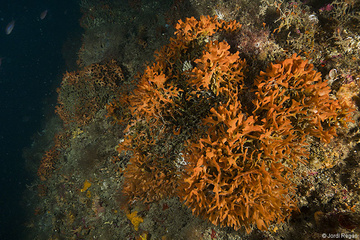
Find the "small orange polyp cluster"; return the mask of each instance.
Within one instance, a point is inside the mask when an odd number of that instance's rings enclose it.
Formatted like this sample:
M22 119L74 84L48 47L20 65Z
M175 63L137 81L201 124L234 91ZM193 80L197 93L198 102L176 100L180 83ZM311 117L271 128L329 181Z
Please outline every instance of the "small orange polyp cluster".
M56 107L56 111L67 127L75 127L82 126L90 122L98 110L102 108L107 102L107 97L118 93L118 86L124 79L121 69L114 60L104 64L93 64L84 68L80 71L67 73L64 76L60 87L57 91L59 95L58 98L58 104Z
M46 152L42 158L42 160L37 172L37 174L42 182L46 180L50 177L52 173L55 168L54 166L59 154L59 153L55 146L50 149L51 150L46 151Z
M67 137L65 132L57 134L54 137L54 146L52 147L47 151L45 153L42 158L40 165L38 169L37 174L41 181L45 181L49 179L51 176L55 168L55 164L56 164L60 156L60 152L62 148L63 150L65 146L64 142Z
M118 152L131 150L133 154L127 167L124 172L125 179L123 191L133 200L154 201L166 197L178 195L194 213L208 219L214 224L224 226L231 226L237 229L243 226L249 233L255 224L259 230L266 230L269 224L282 222L289 217L291 212L297 209L295 197L295 187L292 181L294 169L300 164L306 163L309 135L327 143L336 134L335 127L340 121L350 121L350 110L329 97L330 88L308 62L295 55L288 59L270 66L266 72L261 72L250 88L245 87L244 80L246 65L245 60L241 60L238 53L233 53L228 42L215 40L222 39L221 34L238 31L241 25L236 22L227 22L209 17L201 17L199 21L192 17L177 25L176 38L156 53L156 63L147 67L133 95L126 97L122 101L128 105L132 123L128 127L129 132L123 143L118 145ZM254 96L251 102L243 96ZM179 165L180 154L183 163Z

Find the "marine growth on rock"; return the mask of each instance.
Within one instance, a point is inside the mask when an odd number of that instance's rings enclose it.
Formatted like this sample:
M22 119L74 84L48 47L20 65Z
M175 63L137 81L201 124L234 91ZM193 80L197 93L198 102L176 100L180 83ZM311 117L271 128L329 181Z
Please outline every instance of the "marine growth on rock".
M294 54L286 59L269 65L265 72L260 71L257 77L252 78L247 75L248 66L226 39L241 32L241 24L235 21L227 22L216 17L202 16L199 20L190 17L184 22L180 20L176 27L175 38L171 38L169 43L156 53L154 63L148 65L143 74L139 75L137 87L132 94L120 97L107 106L108 112L117 122L128 123L126 136L117 147L119 153L129 153L131 158L124 172L125 179L123 190L129 197L129 202L136 200L147 202L156 201L167 197L178 196L195 214L207 219L216 225L229 226L237 229L244 227L248 233L256 226L259 230L266 230L271 223L279 223L288 218L293 211L298 210L295 198L296 188L293 182L293 172L299 165L307 163L309 145L312 139L328 143L336 134L336 128L350 121L351 108L340 103L335 97L331 96L331 90L327 83L308 61Z

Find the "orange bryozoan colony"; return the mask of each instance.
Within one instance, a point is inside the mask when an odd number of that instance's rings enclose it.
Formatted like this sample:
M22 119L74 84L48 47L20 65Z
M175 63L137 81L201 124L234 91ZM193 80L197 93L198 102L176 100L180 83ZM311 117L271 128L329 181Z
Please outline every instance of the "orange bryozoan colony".
M135 200L150 202L167 197L178 196L195 214L210 220L213 224L238 228L244 227L249 233L254 226L261 230L266 230L269 224L282 222L298 207L295 198L295 187L292 181L294 169L300 164L306 163L309 141L314 138L327 143L336 134L335 127L350 120L350 108L329 97L331 89L327 84L308 62L295 55L281 62L271 65L249 84L245 84L247 65L225 40L239 32L242 26L235 21L229 22L210 17L201 17L199 21L191 17L184 22L180 21L176 27L176 38L171 38L170 43L157 52L155 63L147 67L133 93L107 105L109 114L120 122L130 122L126 130L127 134L117 148L120 153L126 152L132 156L124 172L125 180L123 190L128 196L131 202Z
M37 173L41 180L44 181L50 178L61 151L66 148L66 142L70 132L80 128L89 123L95 116L98 111L103 108L112 96L120 94L119 85L124 81L124 76L119 65L113 60L103 64L93 64L84 68L80 71L68 72L64 75L61 85L57 90L59 94L58 99L58 104L56 107L56 112L63 121L64 125L64 131L55 135L55 144L51 149L47 151L43 157Z

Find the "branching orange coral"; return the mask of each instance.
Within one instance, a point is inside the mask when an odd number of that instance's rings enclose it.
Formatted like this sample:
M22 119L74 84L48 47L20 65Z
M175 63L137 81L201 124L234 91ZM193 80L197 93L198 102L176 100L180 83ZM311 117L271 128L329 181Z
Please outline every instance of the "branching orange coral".
M165 140L161 138L165 136L162 130L153 125L153 127L151 127L145 131L137 131L133 133L116 149L120 152L132 150L133 154L124 173L125 180L123 188L123 192L125 193L130 197L129 201L140 200L147 203L159 200L166 197L174 196L178 185L178 172L173 163L172 164L173 156L169 156L169 151L165 149L159 150Z
M224 94L225 92L235 88L234 84L234 80L238 82L242 80L243 76L243 69L245 65L245 61L239 60L238 53L232 54L229 52L230 46L226 42L222 42L214 41L206 44L202 57L193 61L198 65L192 70L193 76L190 81L190 83L195 84L197 90L200 88L211 89L217 96L220 92ZM229 93L226 94L230 95ZM235 84L240 85L236 83Z
M336 128L340 118L350 122L350 114L353 110L348 107L340 105L339 101L335 99L331 99L329 95L331 90L326 81L322 80L320 74L313 69L313 65L309 64L307 60L303 60L294 54L292 57L276 64L272 64L266 71L261 73L256 79L254 84L257 98L254 102L256 109L253 114L261 117L265 128L271 131L267 136L262 137L261 142L262 148L266 149L271 147L271 151L269 151L265 154L267 158L271 158L273 161L286 158L290 159L290 163L304 162L304 160L308 155L305 140L306 136L311 136L319 138L322 142L329 142L333 136L336 136Z
M251 224L256 224L259 229L265 230L271 222L279 222L288 217L290 212L297 208L292 196L296 190L289 180L292 171L279 163L268 164L262 157L262 149L256 148L256 137L266 133L262 125L257 124L256 117L244 114L241 109L241 104L237 98L210 110L212 114L202 121L209 126L207 137L198 139L194 138L188 141L188 146L186 150L185 159L188 163L183 173L185 183L179 194L185 200L185 204L191 208L193 212L207 218L216 225L231 226L237 229L243 225L249 233Z
M229 43L220 40L240 29L241 25L235 21L228 22L212 17L202 17L198 20L192 17L180 22L176 27L176 38L172 38L169 43L156 53L154 64L148 66L139 80L139 85L132 95L124 97L122 101L108 105L110 115L125 105L129 109L124 121L115 117L115 121L130 122L125 139L116 149L120 152L131 152L131 158L124 172L125 179L123 190L129 197L129 201L138 200L149 202L176 195L196 214L208 219L214 224L224 226L231 226L237 229L244 227L249 233L256 224L258 229L266 230L269 224L282 222L289 217L292 211L297 210L293 180L293 171L300 164L306 163L308 145L311 137L327 142L335 135L337 125L350 120L351 109L330 97L331 89L327 84L308 62L295 55L281 62L270 65L266 72L261 72L252 84L244 84L247 66L245 60L240 59L238 52L233 52ZM251 101L243 96L252 96Z

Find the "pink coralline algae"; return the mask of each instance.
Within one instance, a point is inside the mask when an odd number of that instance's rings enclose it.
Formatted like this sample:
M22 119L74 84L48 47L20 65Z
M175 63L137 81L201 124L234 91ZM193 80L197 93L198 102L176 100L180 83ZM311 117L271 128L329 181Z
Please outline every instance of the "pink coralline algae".
M333 7L331 4L327 4L327 5L319 9L321 11L330 11L334 8Z

